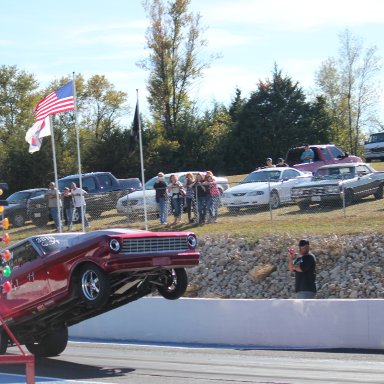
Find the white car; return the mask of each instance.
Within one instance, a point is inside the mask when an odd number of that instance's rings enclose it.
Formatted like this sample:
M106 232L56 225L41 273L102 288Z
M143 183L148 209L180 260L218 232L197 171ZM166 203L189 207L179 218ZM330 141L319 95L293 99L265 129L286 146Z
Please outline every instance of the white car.
M250 207L255 207L265 205L269 205L274 209L278 208L283 203L292 202L291 197L291 189L300 183L311 179L312 174L309 172L304 172L288 167L273 167L269 168L265 168L254 171L247 176L239 185L227 189L223 194L221 199L222 205L232 211L237 211L241 208Z
M144 191L140 190L124 196L118 200L116 205L117 213L121 215L142 215L144 212ZM159 210L155 198L156 191L153 187L158 176L156 176L145 182L145 193L146 209L148 214L156 214ZM192 171L188 171L184 172L180 172L168 173L164 175L164 180L167 185L170 181L169 179L172 174L177 175L180 182L184 184L185 180L185 175L190 172L196 177L197 173L204 173L206 172ZM229 187L227 178L214 176L221 194Z

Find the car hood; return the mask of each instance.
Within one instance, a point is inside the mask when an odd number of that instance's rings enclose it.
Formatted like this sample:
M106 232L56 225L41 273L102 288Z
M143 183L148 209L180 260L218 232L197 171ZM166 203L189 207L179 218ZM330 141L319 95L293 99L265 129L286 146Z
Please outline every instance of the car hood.
M142 199L144 198L144 194L142 190L138 191L136 191L129 194L129 196L124 196L118 200L125 200L128 198L129 200L136 199ZM151 198L155 196L156 192L154 189L150 189L152 190L145 190L145 197L147 198Z
M269 182L271 183L265 182L255 182L239 184L239 185L232 187L228 189L224 192L225 195L229 194L250 192L255 190L259 190L268 189L268 186L273 187L281 184L281 181L277 182Z
M304 182L293 188L302 188L317 187L327 185L338 185L343 182L341 181L343 180L332 180L328 179L326 180L319 180L308 182ZM347 180L352 180L350 179L349 179Z

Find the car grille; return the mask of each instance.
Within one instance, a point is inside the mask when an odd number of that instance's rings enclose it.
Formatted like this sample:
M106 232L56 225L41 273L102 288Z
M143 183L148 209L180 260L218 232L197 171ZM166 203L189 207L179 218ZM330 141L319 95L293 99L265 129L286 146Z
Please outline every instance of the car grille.
M140 253L149 253L182 251L189 250L189 246L188 244L187 237L184 236L180 237L166 237L156 238L134 239L124 239L121 253L131 253L135 254Z
M377 148L373 148L372 147L371 152L383 152L384 151L384 147L378 147Z
M302 189L302 195L305 196L318 195L327 194L327 193L323 187L312 187L314 188Z

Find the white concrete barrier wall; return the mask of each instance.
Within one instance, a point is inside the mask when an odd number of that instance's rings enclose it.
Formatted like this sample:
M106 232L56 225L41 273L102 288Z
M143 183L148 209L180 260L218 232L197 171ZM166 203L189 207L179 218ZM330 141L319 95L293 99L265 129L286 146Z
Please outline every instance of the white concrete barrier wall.
M280 300L200 299L188 298L171 301L160 298L144 298L71 327L69 331L70 337L103 339L125 341L173 343L184 343L210 345L283 348L355 348L378 349L384 348L384 299L354 300Z

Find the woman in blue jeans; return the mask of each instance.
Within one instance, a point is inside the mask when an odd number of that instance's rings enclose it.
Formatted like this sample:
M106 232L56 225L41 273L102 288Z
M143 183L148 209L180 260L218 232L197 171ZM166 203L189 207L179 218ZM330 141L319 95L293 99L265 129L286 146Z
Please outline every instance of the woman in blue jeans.
M196 199L198 210L199 220L199 224L204 224L205 222L207 210L208 198L208 189L205 183L204 179L205 175L201 173L198 173L196 179Z
M178 179L177 175L173 174L170 177L170 183L169 183L167 188L167 192L170 197L173 214L175 218L173 224L172 222L173 225L177 223L177 222L181 222L181 211L182 201L185 195L185 192L182 183L178 181Z

